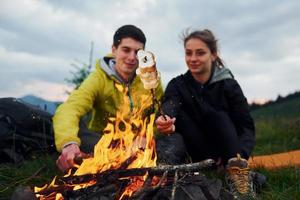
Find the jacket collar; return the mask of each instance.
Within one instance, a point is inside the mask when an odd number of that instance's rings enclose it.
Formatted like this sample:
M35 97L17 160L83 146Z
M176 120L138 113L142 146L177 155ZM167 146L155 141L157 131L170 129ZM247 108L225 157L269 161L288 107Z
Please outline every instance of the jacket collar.
M213 65L211 75L209 79L205 85L209 85L222 80L227 79L233 79L234 77L230 70L228 68L220 66ZM198 83L199 84L193 77L190 71L189 69L185 75L187 78Z
M208 84L210 84L226 79L233 79L234 77L230 70L228 68L220 66L213 65L212 76L209 81Z
M115 60L111 53L109 54L104 57L100 59L99 60L99 67L109 76L113 78L119 82L126 85L127 84L129 84L134 80L135 76L134 77L129 83L125 82L119 75L116 71L115 66Z

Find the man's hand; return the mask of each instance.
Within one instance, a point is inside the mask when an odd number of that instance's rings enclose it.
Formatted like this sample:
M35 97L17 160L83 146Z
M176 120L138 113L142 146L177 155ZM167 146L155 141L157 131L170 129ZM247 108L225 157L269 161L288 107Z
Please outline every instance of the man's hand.
M174 126L176 119L177 118L170 118L169 116L165 115L165 119L164 116L160 116L156 119L155 124L156 122L157 129L160 133L167 134L173 133L175 130L175 124Z
M69 169L73 167L75 165L74 158L77 157L82 157L84 153L80 151L80 149L78 145L76 144L71 144L69 145L68 145L62 149L62 153L61 154L58 158L56 162L57 167L63 172L65 172Z

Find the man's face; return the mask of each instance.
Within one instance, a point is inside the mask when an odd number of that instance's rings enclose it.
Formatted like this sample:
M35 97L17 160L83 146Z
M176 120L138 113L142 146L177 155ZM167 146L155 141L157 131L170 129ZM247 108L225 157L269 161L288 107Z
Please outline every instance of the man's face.
M115 68L118 74L126 81L133 77L138 66L138 62L136 54L139 49L143 49L144 47L143 43L140 42L131 38L123 38L120 43L118 47L113 46L112 48L112 52L115 58L116 62Z

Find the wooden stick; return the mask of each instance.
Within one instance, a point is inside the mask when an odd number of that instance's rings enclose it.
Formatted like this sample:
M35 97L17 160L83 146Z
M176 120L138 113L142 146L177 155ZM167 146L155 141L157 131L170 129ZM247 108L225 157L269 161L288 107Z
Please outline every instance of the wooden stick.
M177 185L178 177L178 171L175 171L174 180L172 190L171 196L171 200L174 200L175 198L175 194Z
M137 152L136 152L133 154L120 165L119 169L122 170L120 169L125 170L126 170L126 169L133 161L137 159Z
M151 91L153 99L154 104L156 104L158 108L159 113L162 115L165 120L167 120L166 116L163 112L162 107L161 109L161 105L157 98L155 94L155 90L153 89L151 89Z
M152 181L153 177L154 176L148 176L143 185L143 186L132 195L131 198L131 199L135 200L134 199L140 200L138 199L143 199L144 195L143 195L147 189L150 185Z
M150 176L161 175L166 171L170 173L175 173L175 171L182 172L195 172L200 171L205 168L211 167L214 163L214 160L210 159L209 159L195 163L186 164L178 165L163 165L151 168L140 168L124 169L108 170L104 172L97 174L89 174L78 176L73 176L57 178L59 179L57 180L68 184L77 184L94 180L105 182L109 181L110 182L120 178L136 176L144 176L147 172Z
M36 177L40 172L46 168L46 167L44 164L42 167L38 169L35 173L28 177L17 181L12 183L13 184L10 184L2 190L0 192L1 193L7 190L12 187L20 184L21 183L23 184L29 181L34 178L36 178Z
M92 197L96 197L104 194L109 192L113 192L117 191L117 190L119 186L118 184L112 184L99 188L95 191L89 191L88 188L85 188L74 191L72 191L72 196L77 196L77 197L81 195L81 198L79 199L92 199ZM69 194L68 197L71 197ZM83 191L86 190L88 191Z
M134 200L134 199L139 200L143 200L146 195L159 189L162 185L163 181L167 178L168 172L169 171L165 171L161 178L160 179L159 183L152 187L143 188L145 189L137 194L135 192L132 198Z

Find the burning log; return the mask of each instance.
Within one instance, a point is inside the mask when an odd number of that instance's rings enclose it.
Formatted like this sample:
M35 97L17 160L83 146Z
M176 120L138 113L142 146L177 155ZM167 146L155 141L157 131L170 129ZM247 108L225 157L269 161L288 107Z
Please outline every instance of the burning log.
M151 182L153 178L152 176L148 176L147 181L146 179L145 183L141 189L134 193L134 195L132 197L133 200L143 200L145 196L152 192L153 192L159 189L164 181L166 180L168 174L168 170L167 172L166 170L160 179L160 181L155 185L156 186L150 187Z
M65 196L70 200L85 199L101 199L103 198L98 198L99 196L106 197L106 199L119 199L116 197L119 197L123 191L122 190L128 183L128 181L127 180L123 180L112 184L106 185L108 186L100 187L95 185L95 186L90 187L78 190L72 191L73 190L65 192L64 195Z
M100 190L107 191L114 189L119 188L120 180L124 185L126 178L133 177L139 177L144 176L148 174L149 179L144 184L146 189L150 181L151 184L153 176L162 176L161 180L157 187L151 188L152 191L160 187L162 179L166 179L164 177L170 175L174 176L175 172L179 174L184 173L188 174L189 173L198 172L205 168L211 167L214 163L213 159L208 159L203 161L195 163L178 165L165 165L156 167L142 168L124 169L108 170L104 172L97 174L89 174L78 176L59 177L55 181L55 186L42 190L36 193L37 194L47 196L54 192L56 193L69 194L73 192L74 185L82 184L92 182L96 183L92 186L96 186L103 189Z
M99 183L103 182L103 184L114 181L117 179L128 177L137 176L143 176L147 173L151 176L160 176L166 171L167 171L171 174L175 174L175 171L186 173L193 172L198 172L205 168L207 168L213 165L215 160L209 159L203 161L195 163L186 164L178 165L164 165L156 167L148 168L138 168L126 169L108 170L104 172L97 174L89 174L80 176L64 177L59 178L58 181L69 184L78 184L95 180L98 184Z

